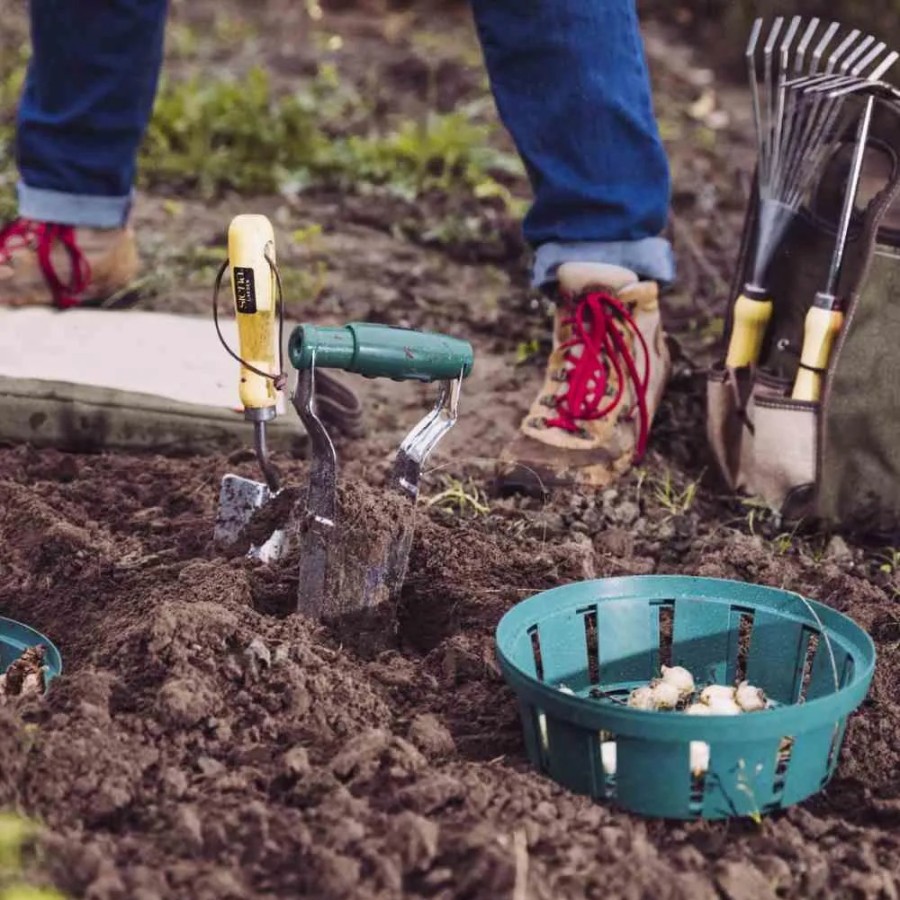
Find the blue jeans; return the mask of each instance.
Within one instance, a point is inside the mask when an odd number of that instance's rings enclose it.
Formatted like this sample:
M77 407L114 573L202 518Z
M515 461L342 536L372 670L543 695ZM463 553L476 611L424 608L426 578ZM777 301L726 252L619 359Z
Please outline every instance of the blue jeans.
M669 206L669 169L653 115L649 83L634 0L473 0L475 18L498 110L526 166L535 198L523 224L525 238L535 253L533 275L535 286L550 287L557 266L568 259L621 264L642 276L668 282L675 276L671 247L661 236ZM167 0L31 0L33 55L18 113L19 214L29 218L78 226L119 227L128 219L138 149L151 113L161 67Z

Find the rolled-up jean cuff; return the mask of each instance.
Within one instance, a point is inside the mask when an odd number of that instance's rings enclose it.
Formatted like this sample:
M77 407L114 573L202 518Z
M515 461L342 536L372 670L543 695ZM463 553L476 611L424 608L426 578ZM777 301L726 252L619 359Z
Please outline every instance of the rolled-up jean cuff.
M126 223L132 205L132 195L117 197L72 194L51 190L32 187L20 181L18 185L18 211L20 216L37 221L78 227L119 228Z
M655 280L665 285L674 281L676 270L673 250L668 240L660 237L652 237L633 241L609 242L596 242L546 243L537 248L532 268L532 286L545 290L555 284L557 267L564 262L595 262L621 266L635 272L641 278Z

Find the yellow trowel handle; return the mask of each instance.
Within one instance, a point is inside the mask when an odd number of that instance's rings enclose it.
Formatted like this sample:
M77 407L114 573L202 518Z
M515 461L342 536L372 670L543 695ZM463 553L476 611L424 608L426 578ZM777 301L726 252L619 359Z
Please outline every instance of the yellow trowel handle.
M832 294L818 293L814 304L809 310L805 319L803 344L801 354L800 363L791 397L796 400L819 401L821 393L822 377L828 366L835 340L843 325L844 316Z
M726 358L726 366L737 368L754 365L758 362L767 327L772 315L773 304L762 289L751 285L746 285L743 292L735 302L731 335Z
M275 416L276 396L275 377L279 375L276 318L275 235L270 221L264 215L242 214L233 219L228 230L228 253L239 338L239 354L241 361L239 395L247 416L254 419L269 418Z

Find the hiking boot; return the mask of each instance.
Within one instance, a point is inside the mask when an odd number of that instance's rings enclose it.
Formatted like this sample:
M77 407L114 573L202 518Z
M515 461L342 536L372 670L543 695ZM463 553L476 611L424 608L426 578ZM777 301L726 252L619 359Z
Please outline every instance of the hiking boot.
M660 318L657 283L639 280L633 272L617 266L592 263L564 263L558 270L559 288L552 349L543 386L512 442L502 450L499 480L503 487L531 491L563 486L603 487L619 477L644 456L649 432L671 370L671 362Z
M80 228L19 218L0 228L0 306L53 305L60 309L83 305L97 305L124 290L134 278L140 266L133 234L129 229L104 229Z

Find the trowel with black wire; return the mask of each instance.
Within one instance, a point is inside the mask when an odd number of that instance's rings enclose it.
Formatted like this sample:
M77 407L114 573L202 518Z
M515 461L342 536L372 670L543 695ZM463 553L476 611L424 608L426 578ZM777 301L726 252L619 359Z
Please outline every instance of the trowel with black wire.
M266 216L245 214L233 218L228 233L228 258L219 271L216 283L216 297L226 271L230 268L233 298L239 338L239 352L230 349L219 331L217 302L213 304L217 331L224 346L240 365L239 395L246 421L253 424L255 453L264 481L259 481L227 473L222 480L214 533L215 546L223 550L242 542L247 524L260 510L275 499L281 490L280 477L269 456L266 435L266 426L276 418L280 392L286 383L282 362L281 332L283 325L280 283L276 262L274 229ZM277 559L286 551L286 535L284 529L275 529L261 544L251 544L248 554L264 563Z

